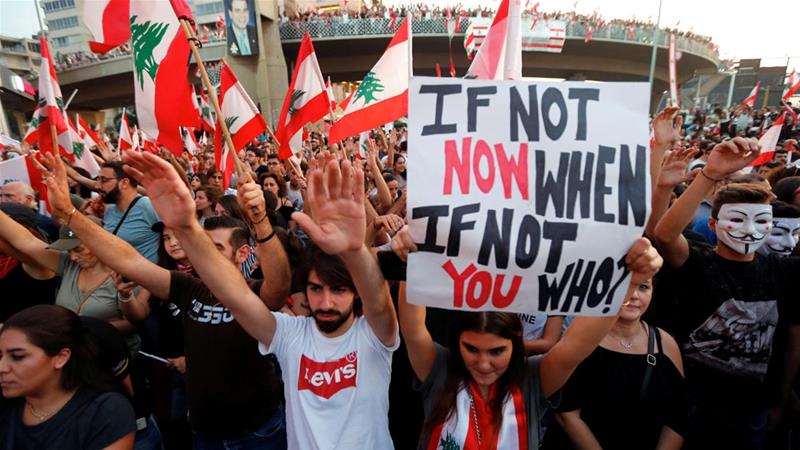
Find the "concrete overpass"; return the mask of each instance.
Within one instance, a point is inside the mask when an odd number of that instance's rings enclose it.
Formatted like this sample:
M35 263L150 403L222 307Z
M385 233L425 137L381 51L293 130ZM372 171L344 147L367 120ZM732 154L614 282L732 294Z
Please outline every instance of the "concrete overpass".
M647 81L650 61L652 29L637 28L632 33L618 25L607 25L595 31L589 44L584 42L584 28L580 23L567 24L565 44L561 53L523 52L523 76L606 81ZM290 73L304 31L311 33L322 72L336 82L360 80L382 54L392 35L389 19L352 19L327 23L322 20L280 25L280 37ZM80 89L70 108L74 110L96 110L133 104L132 56L120 55L115 57L65 69L58 72L63 94L68 95L75 89ZM464 18L459 32L450 42L442 18L415 20L414 25L413 57L415 75L434 75L437 61L445 71L448 65L448 46L452 46L452 54L459 77L464 74L469 64L463 49L464 32L469 22ZM710 44L679 36L677 44L682 57L678 64L679 83L697 74L715 72L720 60ZM654 100L668 87L667 62L667 34L660 33L658 55L653 94ZM216 61L225 56L225 42L209 42L200 50L205 61Z

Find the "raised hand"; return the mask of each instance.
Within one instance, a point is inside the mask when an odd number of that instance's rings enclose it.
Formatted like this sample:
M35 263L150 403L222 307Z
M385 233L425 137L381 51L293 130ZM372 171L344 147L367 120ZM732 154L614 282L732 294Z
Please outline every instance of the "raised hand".
M674 107L667 107L656 115L653 120L652 125L654 135L655 145L660 146L667 147L674 142L681 139L681 131L683 120L683 116L676 116L680 108Z
M153 154L145 152L126 152L123 159L126 165L123 170L145 188L153 206L166 227L175 228L188 228L197 222L195 211L195 204L189 189L170 163Z
M44 181L48 191L48 200L53 210L53 214L59 219L64 219L73 212L74 206L71 201L65 165L62 160L51 153L42 153L42 163L36 160L33 155L30 156L31 160L43 175Z
M395 214L388 214L386 215L379 216L374 219L374 228L379 229L384 228L390 235L394 235L398 231L405 225L404 219L399 216Z
M697 153L697 147L683 148L674 150L667 155L663 163L658 180L658 186L662 187L673 188L687 179L687 174L686 170L689 164Z
M340 169L338 162L323 155L321 159L313 164L314 169L309 172L309 182L306 201L313 212L313 219L304 213L294 212L292 217L321 249L329 254L335 255L350 251L357 251L363 246L366 230L366 215L363 204L364 190L363 170L359 168L354 169L348 160L343 161Z
M266 209L264 195L262 189L254 182L249 174L245 174L241 179L237 181L237 200L239 205L252 223L261 222L266 215Z
M406 261L409 253L417 250L417 247L410 235L410 234L407 224L397 232L391 241L391 249L401 260Z
M663 264L662 258L647 238L642 237L635 241L627 253L625 261L632 276L631 281L631 286L636 286L649 280L656 274Z
M715 180L721 180L746 167L760 155L760 150L757 139L753 138L736 137L728 141L716 145L710 154L706 165L703 169L705 175Z

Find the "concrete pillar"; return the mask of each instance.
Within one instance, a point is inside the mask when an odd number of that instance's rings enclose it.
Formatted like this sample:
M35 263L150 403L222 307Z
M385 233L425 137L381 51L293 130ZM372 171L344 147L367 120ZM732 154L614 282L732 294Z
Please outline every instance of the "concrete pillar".
M274 127L280 114L284 96L288 87L288 74L281 44L279 30L280 23L277 0L256 0L255 4L257 23L257 30L260 47L258 56L239 57L228 54L225 58L229 65L233 70L246 91L260 108L262 113L269 124Z

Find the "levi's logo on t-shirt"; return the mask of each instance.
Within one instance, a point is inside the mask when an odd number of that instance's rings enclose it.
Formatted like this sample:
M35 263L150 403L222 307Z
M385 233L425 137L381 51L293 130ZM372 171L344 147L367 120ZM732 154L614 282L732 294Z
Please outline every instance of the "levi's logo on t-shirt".
M350 387L356 387L357 363L357 352L354 351L335 361L319 362L313 360L304 355L301 356L298 384L298 390L308 389L316 395L325 399L329 399L338 392L343 389Z

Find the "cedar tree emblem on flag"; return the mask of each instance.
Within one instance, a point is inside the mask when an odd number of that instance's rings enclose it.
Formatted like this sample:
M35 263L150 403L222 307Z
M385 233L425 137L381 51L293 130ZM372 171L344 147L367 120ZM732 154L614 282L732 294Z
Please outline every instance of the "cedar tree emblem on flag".
M144 90L144 83L143 74L146 72L154 84L158 66L153 55L154 49L158 46L168 30L168 24L147 22L140 24L134 23L139 16L132 16L130 19L130 25L132 37L132 45L134 49L134 63L140 88Z
M384 88L380 80L376 77L374 72L369 71L358 88L353 100L354 102L360 98L364 98L364 106L376 100L374 93L379 92L383 92Z
M289 117L294 116L298 109L296 105L299 99L300 99L307 93L302 90L293 90L288 111Z
M233 124L237 121L239 117L237 116L232 116L230 117L226 117L224 121L227 129L229 130L229 133L231 137L232 141L236 133L232 130Z

